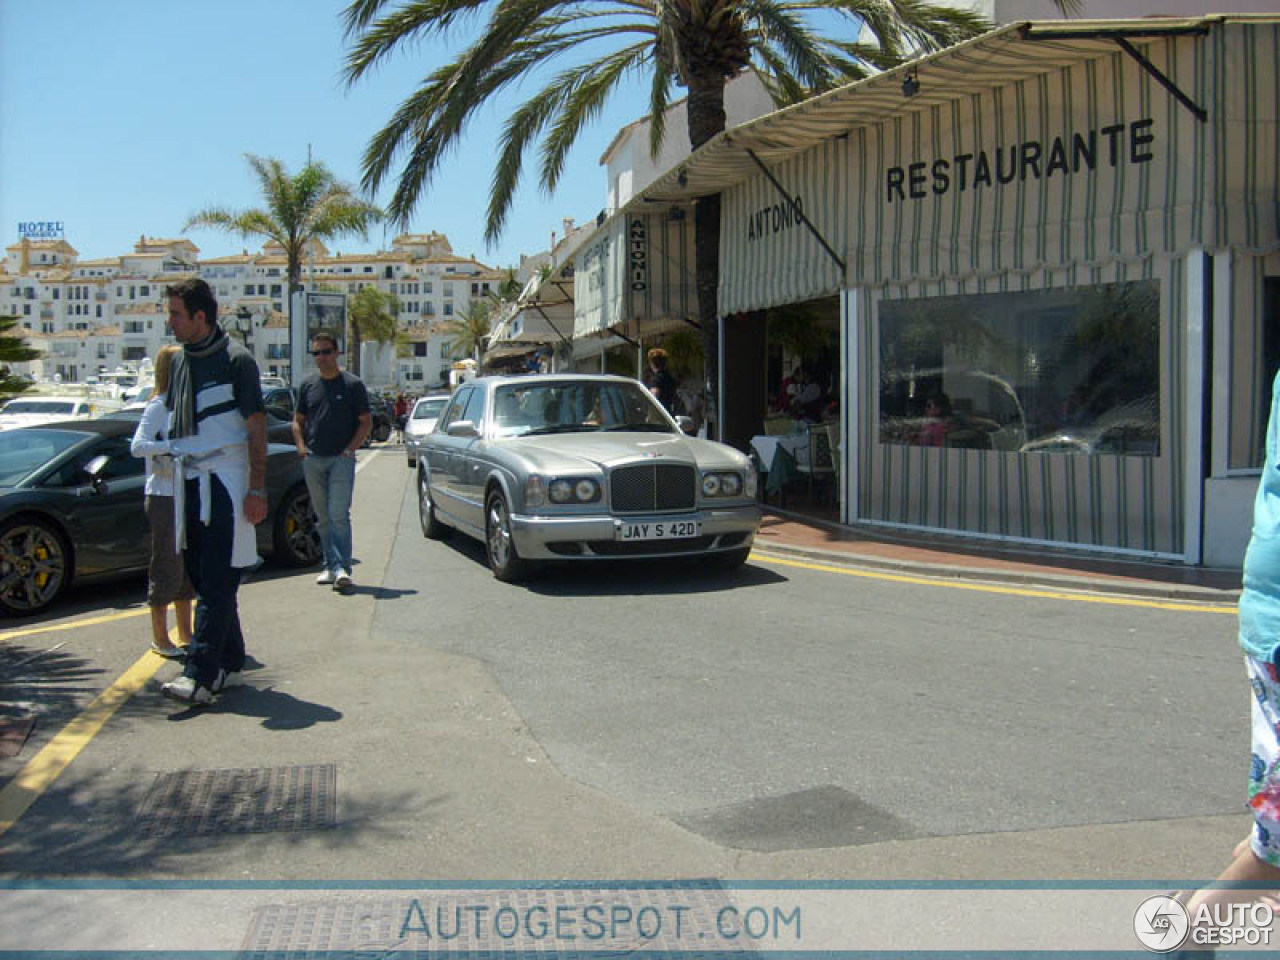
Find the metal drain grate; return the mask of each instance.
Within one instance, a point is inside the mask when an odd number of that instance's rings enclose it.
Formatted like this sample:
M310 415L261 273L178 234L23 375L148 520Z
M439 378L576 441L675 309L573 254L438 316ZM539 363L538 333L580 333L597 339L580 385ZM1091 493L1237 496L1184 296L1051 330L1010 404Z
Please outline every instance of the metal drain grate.
M292 832L332 828L336 822L336 767L330 764L286 767L159 773L139 809L140 832L154 836L181 834L231 834L269 832Z
M645 889L581 888L572 887L466 891L455 890L426 890L417 894L387 895L374 899L355 893L348 899L327 898L305 903L269 904L255 910L237 960L265 960L269 958L333 956L332 951L363 957L465 957L469 958L558 957L679 957L683 960L721 960L726 956L754 954L756 947L740 938L728 940L716 929L715 919L732 899L716 879L652 885ZM646 909L662 911L665 922L641 935L634 926L609 939L589 939L581 925L565 940L553 934L556 916L582 916L585 908L594 905L609 911L629 910L633 916ZM523 922L515 937L504 932L504 912L510 923L532 916L549 919L547 936L530 938ZM683 923L677 936L671 905L680 905Z

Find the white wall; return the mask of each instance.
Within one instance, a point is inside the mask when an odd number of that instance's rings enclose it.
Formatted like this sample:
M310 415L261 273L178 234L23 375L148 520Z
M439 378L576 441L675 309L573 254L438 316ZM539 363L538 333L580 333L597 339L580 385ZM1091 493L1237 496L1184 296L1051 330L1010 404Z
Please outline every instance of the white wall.
M608 211L616 210L657 178L691 153L687 124L687 103L683 99L668 109L663 147L656 159L651 158L649 145L650 125L648 119L641 120L624 129L610 151L600 159L607 169ZM726 126L732 127L775 110L772 100L754 74L745 73L730 81L725 90Z

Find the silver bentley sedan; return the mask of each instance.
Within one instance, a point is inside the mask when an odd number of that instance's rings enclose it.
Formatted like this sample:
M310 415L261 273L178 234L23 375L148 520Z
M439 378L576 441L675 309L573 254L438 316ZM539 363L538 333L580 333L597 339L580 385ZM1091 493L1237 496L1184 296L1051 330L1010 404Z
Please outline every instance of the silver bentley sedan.
M418 464L419 511L424 536L441 539L455 528L484 542L492 573L500 580L515 581L530 574L539 561L631 557L707 556L722 568L739 566L746 560L760 520L754 467L745 455L724 444L688 437L639 381L612 375L552 375L480 378L460 385L431 432L420 440Z

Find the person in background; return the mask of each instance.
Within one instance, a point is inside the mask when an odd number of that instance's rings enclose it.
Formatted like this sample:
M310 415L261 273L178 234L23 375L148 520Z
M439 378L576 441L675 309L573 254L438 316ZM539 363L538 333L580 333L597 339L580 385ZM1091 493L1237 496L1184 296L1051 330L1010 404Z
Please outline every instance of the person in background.
M352 534L350 511L354 488L356 451L362 446L372 427L372 419L366 386L358 377L340 368L336 335L322 329L313 336L310 349L319 372L306 378L299 389L293 431L298 453L303 459L304 475L319 525L319 532L326 568L316 579L317 584L331 584L334 590L345 591L355 586L352 574Z
M644 378L644 384L669 413L673 413L677 395L677 382L668 369L668 353L661 348L654 348L648 351L647 357L649 368Z
M394 422L396 430L398 443L404 443L404 431L409 410L409 405L403 393L398 393L394 402L393 409Z
M926 399L925 408L925 420L921 428L918 441L920 445L941 447L945 445L949 421L952 415L952 406L949 396L945 393L936 393Z
M217 302L207 282L192 277L166 289L170 327L184 349L174 356L167 400L171 452L183 460L183 478L175 478L175 495L182 491L183 511L174 508L187 571L197 595L194 629L182 676L162 686L164 696L195 705L206 704L227 688L242 685L246 652L238 611L238 590L242 570L259 563L254 526L266 519L268 508L265 485L267 450L265 416L258 366L244 347L230 339L217 322Z
M169 413L164 400L169 388L172 360L181 348L171 344L161 348L155 359L153 393L145 407L131 445L133 456L145 457L146 473L144 510L149 524L151 553L148 570L148 605L150 609L152 632L151 650L160 656L171 659L182 657L192 640L192 615L195 592L187 573L184 561L175 544L174 491L175 471L168 438ZM169 604L174 605L179 644L175 645L170 638L166 621Z

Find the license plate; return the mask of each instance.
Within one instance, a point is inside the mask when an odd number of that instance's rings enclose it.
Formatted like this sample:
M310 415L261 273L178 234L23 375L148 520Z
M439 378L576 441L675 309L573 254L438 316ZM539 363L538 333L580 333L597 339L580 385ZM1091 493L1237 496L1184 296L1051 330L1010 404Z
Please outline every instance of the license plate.
M616 539L620 541L666 540L698 537L700 533L700 521L655 521L639 523L623 523L618 526L616 532Z

